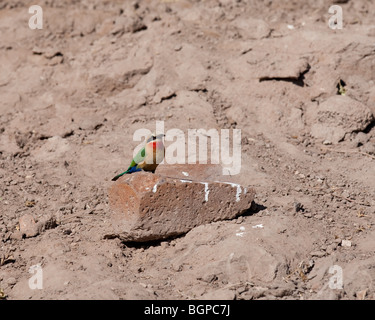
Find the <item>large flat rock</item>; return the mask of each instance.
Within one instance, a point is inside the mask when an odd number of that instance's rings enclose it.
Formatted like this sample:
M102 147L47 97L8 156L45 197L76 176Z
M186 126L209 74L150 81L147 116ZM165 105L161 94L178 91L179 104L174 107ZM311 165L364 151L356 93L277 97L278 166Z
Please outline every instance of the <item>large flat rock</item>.
M193 180L188 177L184 178L174 177L144 172L137 172L130 175L123 175L109 190L109 200L112 211L112 222L115 234L125 241L146 242L144 241L160 240L183 234L197 226L215 221L234 218L250 208L255 195L254 189L242 186L234 183L218 181L205 181Z

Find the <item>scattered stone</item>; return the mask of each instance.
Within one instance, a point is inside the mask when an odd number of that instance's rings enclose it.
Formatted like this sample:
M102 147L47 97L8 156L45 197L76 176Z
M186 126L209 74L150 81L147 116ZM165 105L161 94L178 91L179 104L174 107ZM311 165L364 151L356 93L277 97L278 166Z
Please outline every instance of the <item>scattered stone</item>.
M17 280L13 277L9 277L11 278L8 278L6 282L8 286L13 287L17 282Z
M364 144L361 151L367 153L371 155L375 155L375 143L367 142L369 143Z
M229 29L234 30L241 35L241 39L245 40L249 40L262 39L268 37L271 33L271 29L269 25L262 19L256 19L248 17L244 18L238 17L235 19L233 19L229 25Z
M333 253L334 250L336 250L337 244L335 243L331 243L333 244L328 245L326 250L327 254L329 254Z
M356 292L356 296L357 300L364 300L366 296L367 292L367 289L366 289Z
M322 251L314 251L310 253L311 256L316 257L324 257L326 254L326 252Z
M211 283L217 280L218 279L217 275L212 273L209 273L207 274L202 277L198 277L197 280L200 280L207 283Z
M53 48L49 48L45 51L44 55L47 59L51 59L55 57L61 56L62 58L63 54L60 51Z
M295 57L289 56L285 56L277 55L277 60L275 60L270 63L262 69L262 74L258 77L260 81L277 80L281 80L298 81L302 75L306 73L311 68L306 58L295 59Z
M329 141L335 144L341 141L345 138L345 135L354 132L364 131L374 119L371 110L366 106L360 102L353 99L345 95L335 95L320 104L317 108L313 110L312 120L311 134L314 138L321 139L324 141Z
M370 136L367 134L363 132L358 132L353 141L355 147L359 147L366 144L369 140Z
M26 214L19 219L19 230L23 236L24 234L27 238L36 236L39 234L38 227L34 219L30 214Z
M114 22L114 26L111 31L111 34L116 35L121 35L125 33L133 33L147 29L147 27L139 16L135 14L130 14L128 15L120 16L116 18Z
M171 267L173 271L177 272L181 272L183 269L183 265L179 263L175 264L172 264Z
M134 241L141 242L155 240L160 240L183 234L199 225L215 221L235 218L250 208L256 192L251 188L247 188L233 183L213 181L202 181L173 178L147 172L138 172L133 174L121 177L109 190L109 199L112 210L112 223L116 234L124 241Z
M182 45L176 45L174 48L175 51L180 51L182 49Z
M256 287L252 287L248 290L242 295L246 300L258 299L264 297L265 293L267 292L267 288L258 286L254 286Z
M24 235L21 231L17 230L15 231L12 233L11 232L10 238L14 240L22 240L24 236Z
M236 290L236 293L239 294L241 294L247 291L248 290L247 286L240 286L242 287L238 287Z
M0 266L4 265L8 263L12 263L15 262L15 259L13 255L11 254L1 254L0 257ZM1 282L1 277L0 280Z
M239 224L240 224L244 221L244 217L243 216L239 216L237 219L236 223Z
M235 291L229 289L223 288L224 289L219 289L215 291L209 292L201 296L200 299L205 300L234 300L235 298Z
M30 214L26 214L19 219L19 232L17 231L12 234L12 238L20 240L24 237L28 238L37 236L37 235L46 230L54 228L57 226L57 222L55 217L53 216L48 217L43 219L37 223L34 219Z
M349 198L350 197L350 193L346 190L344 190L341 195L343 198Z
M339 245L342 241L342 239L341 239L338 237L334 239L333 242L334 243L337 245Z
M350 240L345 240L345 239L341 241L341 246L344 247L351 247L352 245L352 244Z
M168 99L174 96L175 96L175 92L172 88L168 86L165 86L160 89L159 90L156 94L153 100L154 103L159 103L164 100Z
M63 232L64 235L70 235L72 232L72 230L70 229L65 229Z
M280 298L285 296L289 296L292 295L293 291L294 291L294 287L290 286L290 287L281 288L277 288L273 290L271 290L271 294L276 297Z

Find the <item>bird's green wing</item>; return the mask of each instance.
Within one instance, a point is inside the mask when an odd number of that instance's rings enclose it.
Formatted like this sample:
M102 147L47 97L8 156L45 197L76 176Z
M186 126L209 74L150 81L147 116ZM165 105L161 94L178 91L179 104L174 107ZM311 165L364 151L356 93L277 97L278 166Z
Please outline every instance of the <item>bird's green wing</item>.
M133 159L128 169L128 170L133 167L142 162L143 160L144 162L145 154L145 147L143 147L136 155Z
M141 170L142 169L138 168L138 164L144 161L145 155L145 148L142 148L133 159L130 165L126 171L116 176L112 179L112 181L116 181L117 179L125 174L136 172Z

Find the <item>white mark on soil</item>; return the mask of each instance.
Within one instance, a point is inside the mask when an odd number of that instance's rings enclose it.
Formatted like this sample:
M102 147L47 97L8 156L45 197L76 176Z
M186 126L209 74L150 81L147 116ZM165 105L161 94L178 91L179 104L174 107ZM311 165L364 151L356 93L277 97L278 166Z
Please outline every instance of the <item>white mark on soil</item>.
M241 237L243 237L245 233L244 230L245 232L245 228L246 227L242 226L239 228L239 231L242 231L240 232L236 232L236 236Z
M158 186L157 182L153 187L152 191L154 194L157 190L157 184Z
M258 224L251 227L255 229L258 228L264 228L263 224Z
M185 176L189 176L190 175L186 172L183 172L181 173Z
M239 202L240 200L240 195L242 191L241 188L242 187L238 184L236 184L232 183L231 186L233 187L237 187L236 196L236 202Z
M185 180L181 179L180 181L184 183L192 183L192 181L190 180Z
M235 183L226 182L218 181L214 181L216 182L228 184L232 186L232 187L236 187L237 188L236 195L236 202L239 202L240 201L240 197L242 190L240 185Z
M200 183L204 184L205 188L205 202L209 201L208 200L209 190L208 186L208 182L202 182Z

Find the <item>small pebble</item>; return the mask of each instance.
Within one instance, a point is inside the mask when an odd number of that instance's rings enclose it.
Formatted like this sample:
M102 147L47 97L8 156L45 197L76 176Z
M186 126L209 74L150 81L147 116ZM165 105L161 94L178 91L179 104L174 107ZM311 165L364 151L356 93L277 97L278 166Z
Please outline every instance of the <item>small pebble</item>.
M243 216L239 216L236 221L237 224L241 224L242 223L244 219Z
M367 292L367 289L366 289L356 292L356 296L357 300L364 300L366 296Z
M174 48L175 51L180 51L182 49L182 45L176 45Z
M326 253L323 251L313 251L315 252L311 252L310 255L313 256L317 257L321 257L325 256Z
M9 277L11 278L8 278L7 282L6 282L9 286L13 287L17 282L17 280L13 277Z
M345 240L345 239L341 241L341 246L344 247L351 247L352 244L350 240Z

